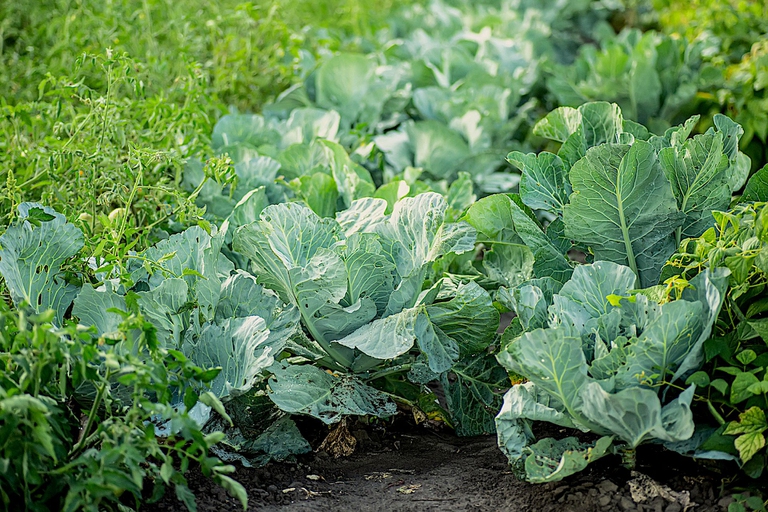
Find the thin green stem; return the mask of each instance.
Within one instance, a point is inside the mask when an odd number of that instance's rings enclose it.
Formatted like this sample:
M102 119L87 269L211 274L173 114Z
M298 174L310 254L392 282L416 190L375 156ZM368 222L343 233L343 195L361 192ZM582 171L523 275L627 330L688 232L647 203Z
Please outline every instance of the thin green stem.
M110 105L111 94L113 86L112 79L112 68L113 66L110 58L110 62L107 69L107 88L106 95L103 118L102 119L102 127L101 132L99 137L98 150L100 152L102 148L102 145L106 131L108 117Z
M111 370L108 370L105 376L105 378L98 390L90 411L88 416L88 420L81 437L79 441L70 452L68 456L73 457L79 453L85 446L89 436L89 432L95 420L97 412L102 400L112 374Z
M405 363L407 364L398 365L394 367L384 369L374 373L371 375L364 378L365 381L367 382L388 376L394 374L400 373L411 369L412 365L411 363Z

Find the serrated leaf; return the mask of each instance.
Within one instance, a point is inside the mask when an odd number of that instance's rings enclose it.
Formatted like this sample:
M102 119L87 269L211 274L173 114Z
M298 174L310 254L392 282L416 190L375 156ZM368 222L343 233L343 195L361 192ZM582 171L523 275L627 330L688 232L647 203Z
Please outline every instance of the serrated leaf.
M174 487L175 494L178 500L182 502L187 508L188 512L197 512L197 506L194 495L190 489L188 488L186 484L181 484L177 483Z

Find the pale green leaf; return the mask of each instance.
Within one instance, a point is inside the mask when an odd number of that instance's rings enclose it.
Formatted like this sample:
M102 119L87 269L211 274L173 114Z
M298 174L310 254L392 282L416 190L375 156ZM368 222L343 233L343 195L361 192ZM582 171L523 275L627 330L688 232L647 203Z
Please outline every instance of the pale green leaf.
M687 140L683 144L660 150L659 157L664 172L671 184L680 211L685 214L685 221L682 226L680 239L687 238L696 238L714 224L711 210L726 210L730 203L731 195L727 182L728 157L723 153L722 134L713 134L699 135Z
M99 335L105 335L118 332L120 324L123 320L122 316L116 313L108 311L108 309L117 309L124 312L128 310L125 298L114 290L112 282L106 281L102 287L95 289L86 282L74 302L72 314L79 319L79 323L86 326L96 326Z
M447 301L438 302L426 307L426 311L430 321L438 327L448 336L457 341L462 356L474 354L485 350L493 341L499 322L499 314L494 306L488 293L475 282L471 282L459 284L453 297Z
M414 344L418 336L416 326L420 312L420 308L411 308L366 324L347 336L334 342L349 348L356 348L368 356L383 360L394 358L408 351Z
M568 203L570 193L572 192L571 185L568 179L568 170L558 156L548 152L542 152L537 155L533 154L524 154L520 152L512 152L507 157L507 161L519 168L523 172L519 185L521 198L526 205L533 209L545 210L558 215L562 215L564 205Z
M65 313L78 291L77 286L68 283L64 274L60 270L62 263L79 252L83 245L83 234L77 227L66 222L65 217L51 209L35 203L22 203L18 208L18 220L6 230L0 238L0 271L15 305L20 306L24 301L37 313L52 308L56 313L56 323L61 325ZM41 210L48 216L53 216L51 220L36 222L37 226L26 220L35 210Z

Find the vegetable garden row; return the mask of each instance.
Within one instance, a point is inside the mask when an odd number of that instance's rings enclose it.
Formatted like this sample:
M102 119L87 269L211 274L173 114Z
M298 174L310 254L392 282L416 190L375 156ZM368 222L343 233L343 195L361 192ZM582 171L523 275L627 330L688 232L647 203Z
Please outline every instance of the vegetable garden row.
M136 251L132 215L143 189L139 179L110 214L85 213L72 219L41 203L21 202L0 240L0 271L13 305L0 305L0 496L4 509L69 510L130 507L159 498L168 485L191 510L196 509L184 475L193 463L245 503L248 497L223 460L255 466L312 450L293 419L308 415L338 434L352 415L376 423L408 410L417 423L440 421L464 437L493 433L517 475L533 483L560 480L613 453L631 468L639 445L651 442L696 458L715 459L754 480L764 475L768 424L768 167L766 161L768 58L766 41L742 41L743 26L726 35L704 31L697 39L627 26L615 33L621 12L649 17L654 12L603 2L433 2L400 8L386 29L358 44L368 53L326 52L259 114L230 113L218 119L210 139L213 155L188 158L177 182L201 210L176 209L152 226L156 244ZM546 422L592 435L534 439L532 422ZM748 35L768 33L768 14L758 8ZM500 313L515 313L500 335ZM746 15L754 5L733 5Z

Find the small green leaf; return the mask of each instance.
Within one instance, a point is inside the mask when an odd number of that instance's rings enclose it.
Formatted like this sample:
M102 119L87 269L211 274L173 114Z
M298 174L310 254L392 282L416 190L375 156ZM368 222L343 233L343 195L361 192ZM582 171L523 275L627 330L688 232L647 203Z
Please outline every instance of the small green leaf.
M711 387L713 387L722 394L725 395L728 388L728 383L723 379L714 379L710 384Z
M736 502L734 502L729 504L728 508L728 512L746 512L746 509L743 504Z
M750 386L749 385L748 391L756 395L768 393L768 381L764 380Z
M746 372L740 372L735 378L731 388L731 395L730 399L733 404L739 403L753 396L753 393L749 391L749 387L759 382L757 378L754 374Z
M239 500L243 507L243 510L247 510L248 498L245 488L240 483L228 476L221 474L219 474L216 482L229 492L233 496Z
M36 227L40 227L41 223L50 221L57 217L46 212L41 208L30 208L27 215L26 220Z
M766 466L766 459L765 452L761 453L758 453L742 466L742 470L749 478L757 479L761 477ZM757 511L765 512L766 508L752 507ZM754 497L759 499L762 505L762 499L758 497Z
M749 505L753 510L758 511L765 510L765 504L761 496L750 496L745 500L745 504Z
M735 356L742 364L747 365L756 359L756 353L750 349L746 349Z
M208 406L212 408L220 415L231 425L234 425L231 418L226 411L222 403L213 393L209 392L205 392L199 396L199 401Z
M193 269L188 268L184 268L182 272L182 276L195 276L204 279L208 280L207 279L204 275L197 271Z
M161 465L160 472L161 477L166 484L170 484L170 479L174 472L173 466L167 461Z
M197 512L197 506L194 495L190 489L188 488L186 484L175 484L175 493L178 500L185 504L189 512Z
M198 401L198 396L194 389L190 386L186 388L184 396L184 404L187 411L191 410Z
M702 371L697 371L686 379L686 385L694 384L698 387L702 388L706 387L710 385L710 380L709 376L706 372Z
M739 415L739 422L730 422L723 433L725 435L732 435L757 432L760 433L768 429L768 423L766 420L765 412L757 406L753 406Z
M208 383L217 377L222 370L221 368L214 368L205 370L200 373L195 377L204 383Z

